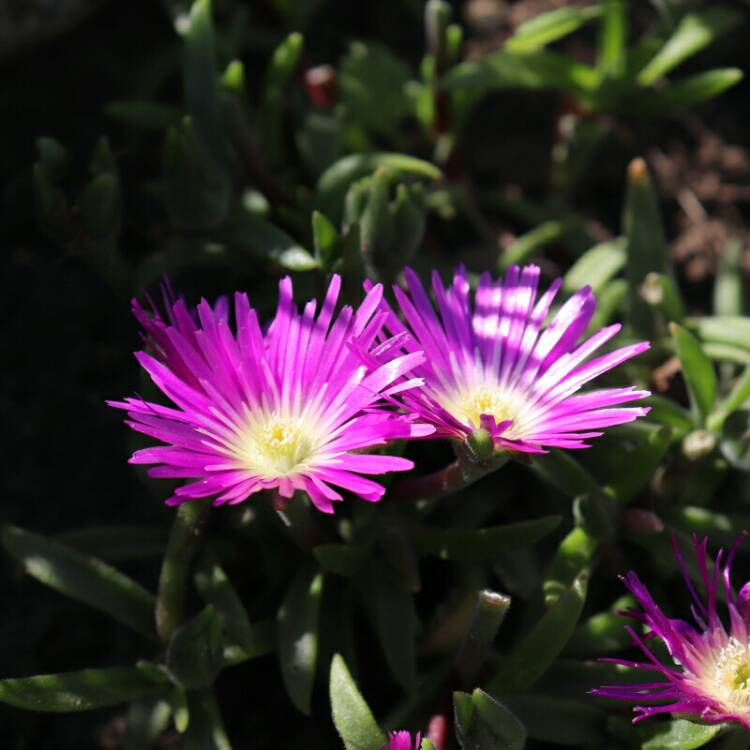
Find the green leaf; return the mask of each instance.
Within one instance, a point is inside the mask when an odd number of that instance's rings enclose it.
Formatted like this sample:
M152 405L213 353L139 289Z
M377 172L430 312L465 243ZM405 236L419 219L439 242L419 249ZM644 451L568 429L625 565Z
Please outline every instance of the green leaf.
M639 403L651 409L646 419L671 427L673 431L673 437L678 438L696 427L695 421L687 410L671 399L653 394Z
M651 305L662 313L667 320L682 323L685 313L685 304L679 289L671 277L662 273L651 272L647 274L640 291L642 297Z
M686 325L689 329L697 334L698 338L705 342L729 345L750 350L750 317L742 316L709 316L711 317L690 318L686 319Z
M318 211L313 211L312 218L312 228L316 262L321 269L326 270L331 270L338 257L340 249L339 244L339 236L335 227L323 214Z
M605 731L606 713L592 705L592 701L579 701L563 698L530 694L508 696L503 700L525 726L530 738L538 741L577 748L588 747L604 748L611 745L612 739Z
M720 68L699 73L657 90L640 91L635 99L626 100L625 107L631 114L646 116L655 116L676 115L703 101L714 98L741 81L745 73L738 68Z
M400 268L413 256L423 239L426 222L426 215L422 190L419 184L408 187L402 183L398 183L396 190L396 196L393 206L394 235L393 252Z
M206 603L212 605L223 621L227 635L247 653L251 654L255 653L258 647L247 612L237 592L228 579L225 572L219 564L207 559L196 572L195 576L196 586L202 597Z
M86 186L79 196L78 205L82 225L87 238L96 241L116 236L120 226L121 200L118 180L113 174L103 173L93 178Z
M618 613L635 605L634 599L629 594L615 601L610 610L595 614L578 626L564 649L564 655L597 658L622 651L631 645L630 636L625 628L623 617Z
M622 503L629 502L648 483L667 452L672 441L672 428L667 426L652 428L645 431L641 440L627 450L621 445L621 462L617 470L609 473L606 488Z
M644 725L638 729L642 739L641 750L693 750L706 744L726 728L726 725L712 725L698 724L682 719L677 719L667 722Z
M216 697L210 689L202 691L191 691L188 695L188 703L190 720L182 744L182 750L232 750L231 746L224 727Z
M590 331L596 331L612 322L618 314L625 307L624 303L628 295L629 285L625 279L621 278L616 278L605 285L601 290L598 296L597 306L588 329Z
M703 424L714 406L717 388L717 380L713 364L704 352L695 337L684 328L674 323L670 327L675 346L676 352L680 360L683 376L687 385L693 410Z
M477 561L495 558L500 548L506 546L531 545L557 528L561 520L561 516L547 516L541 518L507 525L468 530L452 529L423 529L413 532L413 538L419 552L424 555L430 554L446 559L468 561Z
M222 237L234 251L246 252L256 257L277 265L286 270L301 272L317 268L317 262L310 252L283 231L258 214L244 210L234 216L222 233Z
M299 571L290 587L278 612L278 651L282 675L287 691L295 707L303 713L309 715L311 695L314 683L318 652L318 624L323 583L323 577L314 567L305 567Z
M50 712L68 712L83 711L121 703L168 690L171 685L165 675L161 681L156 681L137 668L111 668L107 669L96 669L0 680L0 701L27 710Z
M553 606L583 572L588 573L591 561L598 547L598 540L589 535L583 528L577 527L569 532L561 542L551 563L548 574L543 585L546 606Z
M219 96L218 71L215 48L215 36L212 19L211 0L194 0L190 13L179 29L185 39L183 70L185 95L187 110L201 140L217 163L222 164L226 157L226 147L224 137L224 127Z
M475 616L462 647L458 659L458 670L464 684L468 685L473 683L480 669L486 658L500 626L504 620L511 603L510 597L488 590L483 590L478 593Z
M348 54L342 59L338 73L338 84L341 100L347 106L347 116L367 129L380 134L389 134L411 110L410 101L406 93L406 87L411 77L409 70L402 61L383 45L373 42L367 44L358 41L351 44Z
M384 167L378 167L370 181L370 186L365 207L360 219L360 236L362 252L366 259L372 261L376 259L384 259L388 257L390 246L394 238L394 225L389 201L390 189L393 178L393 174Z
M518 55L503 51L494 52L476 60L462 63L450 70L441 82L441 88L448 90L475 90L475 95L498 89L527 89L531 90L560 89L585 93L593 90L596 84L596 72L591 68L564 54L540 50L528 54Z
M156 638L154 616L155 598L136 582L100 560L83 555L63 545L36 534L9 525L2 528L2 542L7 552L21 563L28 574L61 593L107 614L145 636Z
M712 430L719 430L722 426L727 418L732 412L745 407L750 399L750 366L748 366L736 381L733 386L729 394L721 401L716 406L714 410L709 416L707 420L707 427Z
M738 529L750 528L750 515L739 513L723 513L698 506L681 506L665 509L664 514L665 520L671 524L690 532L709 536L714 544L723 545L731 545L736 538Z
M714 285L713 296L713 311L718 316L741 316L743 312L743 283L741 262L744 250L742 242L737 239L730 239L725 245L723 253L719 259L719 266Z
M347 750L380 750L389 741L376 722L370 710L354 682L342 657L337 653L332 659L329 684L330 698L334 724Z
M438 180L442 174L439 168L428 162L405 154L381 152L350 154L332 164L320 177L317 183L317 199L319 209L329 217L336 221L341 217L344 198L351 183L364 176L370 174L379 167L384 167L400 174L417 176L432 180Z
M598 488L596 481L588 473L569 453L554 449L547 454L535 456L532 461L531 466L532 470L544 480L570 497L574 497L585 494Z
M572 294L587 285L591 287L595 294L599 293L604 287L624 266L626 261L625 242L624 238L619 238L597 244L578 258L565 275L563 282L563 291L567 294Z
M476 710L470 695L463 692L457 691L453 693L454 719L456 733L459 743L463 748L469 742L474 715Z
M408 581L399 576L391 569L381 569L370 566L363 577L366 587L363 591L366 597L372 597L375 616L375 625L387 665L396 680L406 692L412 691L416 684L416 642L417 620L413 594L408 585Z
M199 229L216 226L226 218L230 203L231 184L227 172L206 147L197 134L192 120L186 117L178 128L169 128L165 138L162 160L165 188L165 201L171 220L176 226L189 229Z
M589 21L601 15L601 7L597 5L591 5L584 7L563 7L537 15L519 25L512 36L505 43L506 50L516 53L521 53L534 50L566 36L576 31Z
M653 328L653 312L641 296L640 291L646 277L650 272L665 273L669 272L669 265L666 238L656 197L645 162L641 159L634 159L630 164L628 170L628 185L624 219L624 226L627 245L627 255L626 274L629 286L629 321L639 335L650 336Z
M166 727L172 714L172 710L168 701L161 697L148 697L135 700L130 704L127 714L125 734L123 740L123 750L150 750Z
M286 37L273 52L265 77L264 89L259 114L260 127L262 138L264 159L271 168L277 168L284 162L285 150L284 137L283 98L284 92L296 68L302 52L303 38L299 32L293 32Z
M90 555L111 562L125 561L162 555L165 550L169 534L167 530L156 528L133 526L94 526L65 532L56 536L54 540L83 554Z
M699 13L692 13L683 17L668 40L662 45L657 53L639 73L636 80L639 86L649 86L690 57L713 42L721 34L728 30L740 20L739 14L727 8L715 7Z
M472 702L476 710L475 717L482 734L486 736L489 741L479 746L488 750L522 750L526 741L526 730L516 716L505 706L477 687L472 694Z
M207 605L202 612L175 631L167 647L166 664L170 674L178 684L187 689L205 688L213 684L223 665L223 640L224 626L222 620L211 605Z
M623 0L603 0L604 17L601 25L598 55L598 70L604 81L605 87L608 79L619 79L625 72L627 32L627 3Z
M504 271L511 265L524 263L537 251L560 240L570 228L570 222L556 220L546 222L542 224L514 240L501 254L499 260L500 269Z
M496 674L489 682L488 689L492 694L503 694L526 690L539 679L562 650L573 633L581 614L585 601L588 577L585 573L580 575L554 605L547 610L529 632L502 662Z

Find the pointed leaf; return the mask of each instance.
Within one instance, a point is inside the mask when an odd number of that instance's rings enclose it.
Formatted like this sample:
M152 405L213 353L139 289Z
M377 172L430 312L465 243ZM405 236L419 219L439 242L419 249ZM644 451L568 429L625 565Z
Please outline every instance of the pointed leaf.
M245 651L250 654L255 652L258 645L254 636L253 629L246 610L237 592L228 579L224 571L219 564L214 561L207 560L196 572L195 579L198 590L206 603L211 604L223 620L225 629L228 636Z
M682 18L671 36L660 48L658 52L638 74L636 81L640 86L649 86L697 52L710 44L721 34L728 30L740 20L739 14L727 8L717 7L698 13L690 13Z
M36 711L61 712L83 711L121 703L168 690L171 685L165 674L160 682L136 668L112 668L108 669L96 669L0 680L0 700L18 708Z
M599 243L579 257L564 276L563 289L565 293L572 294L588 284L595 294L599 293L604 287L624 266L626 261L625 242L624 238L617 239Z
M210 686L219 674L223 664L223 622L217 615L213 607L209 605L199 614L176 631L169 642L166 657L167 668L176 682L186 689L204 688Z
M571 530L561 542L553 559L546 579L543 585L546 606L553 606L578 576L588 570L592 559L598 547L598 540L589 535L583 528L578 527Z
M188 111L202 142L207 146L213 158L218 163L223 163L226 155L226 146L224 140L224 129L218 87L218 72L215 47L215 34L212 21L211 0L195 0L189 14L179 28L185 40L183 73L186 104Z
M123 740L123 750L150 750L154 745L157 739L166 727L172 714L170 703L162 697L149 697L135 700L130 704L127 714L125 734Z
M36 534L11 526L4 526L2 532L2 543L8 553L21 562L26 572L33 577L61 593L106 613L145 636L156 638L154 617L155 598L136 582L100 560L79 553L63 545Z
M182 750L232 750L231 745L227 736L216 697L211 690L191 691L188 695L190 720L182 745Z
M648 483L667 452L672 442L672 427L664 426L659 428L648 430L637 444L627 451L622 451L620 470L610 472L609 479L606 489L622 502L629 502Z
M624 229L627 245L627 255L626 274L629 285L629 320L639 335L650 336L653 325L653 312L639 293L646 277L651 272L668 273L669 267L666 238L656 197L645 161L639 158L633 160L628 167L628 187L624 219Z
M370 710L354 682L342 657L337 653L331 662L330 681L330 698L334 724L347 750L379 750L388 743L387 738L376 722Z
M516 716L505 706L477 687L472 694L472 702L476 709L477 722L485 735L489 735L490 742L486 744L488 750L522 750L526 742L526 730Z
M585 7L563 7L537 15L519 25L513 34L505 43L505 49L515 53L521 53L537 49L572 33L589 21L601 15L601 8L597 5L590 5Z
M547 610L529 632L502 662L496 674L489 683L488 690L495 695L526 690L543 675L546 670L563 649L574 631L580 617L585 601L588 577L585 573L580 575L554 605Z
M341 215L345 195L351 183L364 176L370 174L377 168L381 166L405 175L413 175L432 180L439 179L442 174L439 168L428 162L405 154L381 152L348 155L337 161L326 170L320 177L317 184L317 200L319 209L331 219L338 221Z
M695 414L700 417L701 423L703 424L714 405L717 388L717 380L713 364L704 352L695 337L684 328L676 324L671 324L670 329L674 341L676 352L680 360L683 375L689 391L691 403Z
M682 719L677 719L664 723L654 723L640 727L640 732L643 742L641 746L642 750L693 750L706 744L725 729L725 725L712 725L698 724Z
M392 674L405 691L410 692L416 685L416 636L417 620L413 594L407 582L399 577L390 569L386 570L371 567L364 577L366 588L364 595L373 598L375 617L375 625L387 664Z
M310 703L316 670L318 650L318 623L323 582L323 577L316 568L308 567L300 570L287 593L278 614L278 650L282 675L288 693L295 706L304 714L310 714Z

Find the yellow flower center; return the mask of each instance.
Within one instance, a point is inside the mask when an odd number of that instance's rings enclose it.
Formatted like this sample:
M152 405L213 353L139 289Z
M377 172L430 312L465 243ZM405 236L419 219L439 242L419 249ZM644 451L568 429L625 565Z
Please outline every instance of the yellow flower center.
M269 414L254 419L247 427L239 442L236 454L242 465L250 471L265 478L293 476L303 470L315 453L320 443L315 429L294 417Z
M514 424L511 429L514 433L518 432L518 419L520 408L517 396L513 393L492 384L482 384L470 390L466 390L446 399L442 399L442 405L455 417L464 423L479 428L481 415L486 414L492 415L498 424L507 420L513 420Z
M712 686L711 692L730 710L747 710L750 706L750 651L747 644L743 644L733 636L720 651L714 663Z

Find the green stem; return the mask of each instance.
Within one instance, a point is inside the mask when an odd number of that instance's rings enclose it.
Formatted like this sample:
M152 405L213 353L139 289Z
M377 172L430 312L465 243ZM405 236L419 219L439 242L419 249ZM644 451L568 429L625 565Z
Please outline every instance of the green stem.
M156 607L156 623L158 635L163 643L168 643L177 628L182 624L184 616L184 604L190 564L209 511L211 506L210 501L196 500L183 503L178 507L160 572L158 596Z
M473 484L499 468L506 463L509 458L507 454L498 454L489 459L481 461L470 461L459 453L459 458L455 461L437 472L420 477L406 479L394 482L388 494L392 498L399 500L408 500L433 499L455 493Z

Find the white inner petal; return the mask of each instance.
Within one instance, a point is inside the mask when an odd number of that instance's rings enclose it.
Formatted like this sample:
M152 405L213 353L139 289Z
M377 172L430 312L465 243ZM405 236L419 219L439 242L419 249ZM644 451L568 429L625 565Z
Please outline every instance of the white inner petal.
M317 455L325 441L313 420L304 417L273 412L269 413L264 412L253 416L244 428L239 431L234 453L241 466L250 472L263 478L286 477L296 475L313 464Z
M716 652L715 656L707 666L706 672L696 680L701 690L722 704L729 713L746 713L750 708L750 648L732 635L724 646Z

